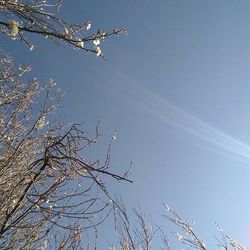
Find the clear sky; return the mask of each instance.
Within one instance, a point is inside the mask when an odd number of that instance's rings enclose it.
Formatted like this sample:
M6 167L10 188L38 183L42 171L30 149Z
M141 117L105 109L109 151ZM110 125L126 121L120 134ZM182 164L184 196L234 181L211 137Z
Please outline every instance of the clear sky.
M167 223L161 216L164 211L162 203L167 202L186 218L195 220L197 228L211 247L215 248L214 234L216 230L214 222L218 223L227 233L250 249L250 14L250 0L211 0L207 1L193 0L115 0L81 0L65 1L60 14L71 23L91 20L93 30L99 28L111 31L114 27L126 27L129 36L115 38L105 41L101 46L107 60L104 61L94 56L57 46L50 42L34 39L39 48L31 53L21 43L4 39L4 48L8 48L20 63L31 64L37 77L42 80L55 79L58 87L64 90L66 94L60 114L66 121L84 121L88 130L93 131L98 119L102 120L103 146L110 138L113 130L117 129L118 137L112 148L112 165L118 172L123 170L133 161L132 177L134 184L111 185L123 198L129 208L135 207L138 201L144 210L150 213L159 226Z

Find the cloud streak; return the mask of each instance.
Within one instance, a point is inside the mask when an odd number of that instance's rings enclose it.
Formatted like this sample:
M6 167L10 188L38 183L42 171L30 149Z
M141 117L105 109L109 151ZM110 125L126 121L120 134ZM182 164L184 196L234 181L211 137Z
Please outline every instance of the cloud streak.
M250 165L250 146L231 136L215 128L194 116L183 110L177 106L160 97L137 82L118 71L116 71L118 75L117 76L122 79L118 85L110 91L117 96L137 108L151 116L157 118L166 124L198 138L201 140L210 144L210 149L215 150L215 147L211 148L212 145L217 147L215 151L226 156Z

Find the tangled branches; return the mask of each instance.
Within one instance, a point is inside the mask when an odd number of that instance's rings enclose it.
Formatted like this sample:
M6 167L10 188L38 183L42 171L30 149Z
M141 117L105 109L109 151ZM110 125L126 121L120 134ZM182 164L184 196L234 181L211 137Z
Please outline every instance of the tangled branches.
M84 150L96 142L100 135L97 126L95 138L89 138L80 125L75 124L67 126L53 122L52 115L58 106L62 97L62 93L54 90L54 83L51 79L45 88L41 88L36 78L27 81L23 78L23 74L31 69L27 67L20 67L18 71L14 69L11 58L1 52L0 69L0 188L0 248L7 249L41 249L45 244L50 244L53 249L59 247L66 249L75 249L91 230L97 231L97 226L103 222L113 208L112 199L105 184L105 176L120 181L130 181L127 177L128 172L124 175L118 175L112 172L109 165L109 150L104 163L97 161L92 162L85 159ZM49 119L53 123L48 125Z

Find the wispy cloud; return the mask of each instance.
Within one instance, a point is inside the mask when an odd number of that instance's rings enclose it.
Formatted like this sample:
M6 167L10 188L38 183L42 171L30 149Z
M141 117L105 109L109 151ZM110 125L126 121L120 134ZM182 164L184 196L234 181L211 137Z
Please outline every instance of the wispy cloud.
M192 115L175 105L162 98L127 76L116 70L117 74L117 77L121 78L122 84L119 84L110 91L135 107L153 117L158 119L166 124L198 138L204 142L209 143L210 148L216 146L216 151L221 154L239 161L250 164L250 146L231 136L215 128L196 117Z

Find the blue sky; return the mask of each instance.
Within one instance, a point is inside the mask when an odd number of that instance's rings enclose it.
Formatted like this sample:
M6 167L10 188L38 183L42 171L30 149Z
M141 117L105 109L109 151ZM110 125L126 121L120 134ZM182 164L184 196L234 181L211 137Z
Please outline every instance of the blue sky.
M121 172L133 161L132 179L135 183L118 185L111 183L111 188L121 195L130 209L139 202L145 211L149 212L158 224L167 224L161 216L164 211L161 203L167 202L186 218L196 220L196 226L211 246L215 246L213 235L216 231L215 220L229 234L248 248L250 244L249 238L250 226L250 66L250 1L223 0L219 1L177 0L140 0L117 1L79 0L76 1L65 1L60 14L71 23L91 20L93 30L98 29L111 30L115 27L126 27L129 36L115 38L105 41L101 46L107 60L103 61L93 55L88 55L41 40L33 38L38 46L37 51L30 53L20 42L3 39L3 47L9 50L16 58L17 63L31 64L35 75L43 81L54 78L58 85L66 94L60 114L66 121L85 121L87 130L92 131L100 118L104 137L97 154L105 151L100 148L108 142L113 130L117 129L118 137L112 148L112 166Z

